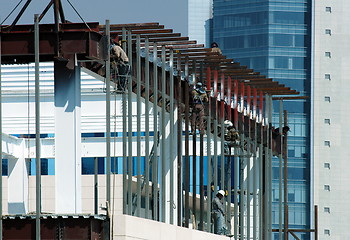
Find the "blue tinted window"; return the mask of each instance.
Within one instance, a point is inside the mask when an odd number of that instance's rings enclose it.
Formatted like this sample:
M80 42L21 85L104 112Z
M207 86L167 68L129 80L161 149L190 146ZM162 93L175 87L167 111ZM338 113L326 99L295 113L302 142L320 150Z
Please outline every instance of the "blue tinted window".
M41 175L55 175L55 160L53 159L48 159L44 158L42 159L41 160ZM30 164L29 171L29 175L33 175L32 176L36 175L36 160L34 157L33 159L29 159Z
M276 12L272 12L272 17L273 23L282 24L303 24L305 23L304 14L306 13L300 12L286 12L280 11L282 12L277 11Z
M2 176L8 176L8 159L2 159Z
M95 160L97 158L95 158L89 157L91 158L82 158L82 173L83 175L88 174L94 174L94 170ZM97 159L98 163L98 174L104 174L105 172L105 166L104 161L105 161L103 157L98 157Z
M293 35L287 34L274 34L272 35L273 41L273 45L276 46L293 46Z
M275 57L275 62L274 60L275 66L275 68L284 68L288 69L289 65L289 58L287 57Z

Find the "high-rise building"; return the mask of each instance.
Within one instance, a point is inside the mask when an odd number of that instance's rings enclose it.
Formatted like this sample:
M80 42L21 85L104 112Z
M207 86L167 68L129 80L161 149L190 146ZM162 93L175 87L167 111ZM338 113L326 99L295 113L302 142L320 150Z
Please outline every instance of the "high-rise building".
M348 78L350 69L350 64L348 57L350 49L347 43L350 36L350 30L347 24L350 23L350 17L348 12L350 7L350 1L314 1L314 12L313 17L314 21L313 38L313 85L312 89L313 95L313 129L312 133L313 139L314 177L314 200L319 208L319 239L345 239L349 238L350 207L347 200L350 196L349 182L350 183L348 156L350 155L349 149L350 133L348 126L349 115L347 98L349 97L350 90L348 82Z
M311 37L312 26L311 1L307 0L282 1L268 0L243 0L239 1L213 0L213 38L219 45L225 55L232 58L237 62L289 86L299 91L305 96L310 96L311 82ZM283 102L285 108L288 112L288 123L291 130L288 141L288 192L289 214L289 229L310 229L312 211L310 175L311 171L310 128L310 99L296 99ZM279 178L278 157L273 162L273 191L272 195L273 201L272 218L273 228L278 228L279 220L279 193L278 184ZM299 239L310 239L310 233L298 233ZM274 122L278 125L278 106L275 106ZM279 239L278 233L274 233L272 239ZM326 53L332 50L324 49Z
M188 36L193 40L197 40L197 43L209 45L210 41L210 34L212 14L212 4L213 4L212 0L188 0Z

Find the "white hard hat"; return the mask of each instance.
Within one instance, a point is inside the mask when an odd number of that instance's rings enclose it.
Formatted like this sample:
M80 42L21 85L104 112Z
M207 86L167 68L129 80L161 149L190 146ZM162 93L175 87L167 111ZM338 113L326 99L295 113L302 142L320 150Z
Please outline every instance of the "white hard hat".
M224 124L230 127L234 125L233 124L230 120L226 120L225 119Z
M218 193L219 194L223 196L225 196L225 191L223 190L219 190Z

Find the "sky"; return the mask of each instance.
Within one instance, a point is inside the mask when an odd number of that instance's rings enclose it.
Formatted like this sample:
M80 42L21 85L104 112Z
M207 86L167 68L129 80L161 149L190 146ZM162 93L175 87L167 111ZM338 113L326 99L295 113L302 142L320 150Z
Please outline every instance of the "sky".
M187 0L101 0L61 0L62 2L66 20L73 22L82 22L78 15L69 4L69 1L74 7L85 22L98 22L103 25L108 18L111 24L132 23L158 22L168 28L174 29L174 32L180 32L183 36L187 36ZM11 24L24 4L28 0L0 0L1 7L0 10L0 21L2 23L19 2L20 4L18 7L4 23L4 25ZM51 0L32 0L25 12L17 24L33 24L34 14L41 14L44 9ZM52 8L43 19L43 23L51 23L54 21Z

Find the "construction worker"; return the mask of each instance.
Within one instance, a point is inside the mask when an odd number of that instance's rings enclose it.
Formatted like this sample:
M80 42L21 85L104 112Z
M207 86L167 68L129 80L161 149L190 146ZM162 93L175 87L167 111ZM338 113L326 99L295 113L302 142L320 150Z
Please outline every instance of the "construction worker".
M197 125L199 129L201 134L204 134L204 103L208 102L208 98L207 93L202 87L202 84L203 83L199 82L195 85L197 86L192 90L193 100L192 116L191 123L191 133L195 135L195 129ZM198 123L196 126L197 116L198 118Z
M124 91L126 86L127 75L130 73L130 69L129 60L127 55L120 45L113 42L112 43L110 47L111 47L111 64L112 78L117 80L117 89L121 91Z
M216 52L220 54L221 56L222 54L222 52L220 48L219 48L217 43L216 42L212 42L214 43L211 43L211 50L212 52Z
M230 120L225 120L224 123L224 129L225 127L224 134L225 143L224 145L225 149L225 153L229 153L229 149L232 147L237 146L239 143L239 134L237 130L235 128Z
M224 215L225 217L225 210L224 205L222 199L223 199L225 195L225 191L223 190L219 190L216 195L212 202L212 214L214 226L214 233L220 235L225 235L226 233L226 229L225 220Z

